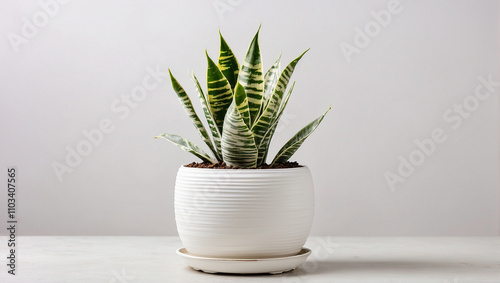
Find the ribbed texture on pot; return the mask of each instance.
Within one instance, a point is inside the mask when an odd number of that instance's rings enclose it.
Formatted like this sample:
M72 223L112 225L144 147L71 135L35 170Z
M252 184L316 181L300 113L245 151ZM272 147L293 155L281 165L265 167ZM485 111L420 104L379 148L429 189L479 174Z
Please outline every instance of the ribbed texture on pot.
M298 253L306 241L312 222L314 210L314 195L311 173L307 167L283 169L210 169L181 167L177 175L175 191L175 212L177 228L181 239L188 252L198 256L236 258L259 258L288 256Z

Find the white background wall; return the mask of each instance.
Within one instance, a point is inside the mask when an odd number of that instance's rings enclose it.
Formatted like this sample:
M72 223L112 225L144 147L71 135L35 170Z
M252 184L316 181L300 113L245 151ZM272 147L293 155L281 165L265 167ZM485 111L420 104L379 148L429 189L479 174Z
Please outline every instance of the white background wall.
M203 50L217 58L219 26L240 61L258 26L262 23L260 42L266 69L283 50L283 62L287 63L308 47L312 49L299 64L293 78L297 83L285 117L274 140L273 153L299 129L332 105L333 109L320 127L295 155L295 159L311 168L314 175L317 205L312 235L359 236L440 236L499 235L500 220L499 147L499 89L483 100L474 100L475 89L480 85L480 76L500 82L498 44L499 5L497 1L400 1L385 28L376 23L372 13L387 10L389 1L129 1L69 1L45 18L39 1L2 1L0 5L0 101L1 112L0 166L6 183L6 166L16 165L19 171L19 233L27 235L176 235L173 208L173 187L177 168L196 159L165 141L153 140L153 136L167 131L180 134L202 144L165 77L132 108L121 102L148 74L147 68L171 69L199 106L186 69L192 70L204 81L206 63ZM82 131L98 128L102 119L109 119L112 129L70 173L65 173L60 183L52 166L53 162L66 164L67 146L74 149L86 138ZM383 175L388 171L398 174L399 158L419 157L414 140L430 139L435 128L441 129L446 138L408 177L391 189ZM457 120L458 114L446 112L465 100L470 110L460 125L443 120L443 114ZM367 44L355 43L356 29L368 26L373 33ZM5 223L6 192L4 188L0 194L0 220ZM345 56L340 45L357 47L356 53ZM25 21L38 24L30 31Z

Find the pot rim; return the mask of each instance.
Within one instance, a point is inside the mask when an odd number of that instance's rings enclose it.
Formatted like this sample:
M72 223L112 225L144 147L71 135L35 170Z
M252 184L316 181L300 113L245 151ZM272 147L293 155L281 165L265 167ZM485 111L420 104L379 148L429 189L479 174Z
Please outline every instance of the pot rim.
M185 165L181 165L179 169L180 170L202 170L204 171L209 170L217 172L219 171L222 172L264 172L284 171L293 170L304 170L304 169L308 170L310 168L306 165L300 165L300 167L284 168L235 168L231 169L209 168L187 167Z

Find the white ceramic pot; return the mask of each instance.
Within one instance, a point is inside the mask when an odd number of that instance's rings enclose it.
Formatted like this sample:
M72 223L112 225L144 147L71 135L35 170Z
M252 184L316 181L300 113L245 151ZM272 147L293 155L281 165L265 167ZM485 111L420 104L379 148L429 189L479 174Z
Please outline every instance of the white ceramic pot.
M295 255L301 250L309 234L314 212L314 195L312 177L309 169L305 167L282 169L217 169L191 168L182 166L178 171L175 189L175 217L179 236L188 252L197 256L223 258L268 258Z

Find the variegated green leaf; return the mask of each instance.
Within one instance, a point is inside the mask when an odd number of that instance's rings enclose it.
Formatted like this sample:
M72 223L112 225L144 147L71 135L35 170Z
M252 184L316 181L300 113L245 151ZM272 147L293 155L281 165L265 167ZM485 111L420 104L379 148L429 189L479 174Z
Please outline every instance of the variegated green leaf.
M289 64L284 70L280 72L280 57L263 76L262 61L258 39L260 26L247 51L245 58L240 66L229 46L220 32L220 51L217 66L207 54L208 67L207 72L207 81L208 89L205 95L196 76L192 76L212 137L211 139L207 130L196 113L190 99L184 90L170 72L173 86L184 108L204 141L209 147L219 161L224 161L229 165L241 168L254 168L265 163L271 141L291 95L294 85L286 92L289 81L297 64L307 50ZM271 165L289 160L304 141L318 126L328 111L320 117L302 129L281 148ZM211 157L189 141L177 135L164 134L159 136L168 140L208 162L214 162Z
M193 124L202 138L205 143L216 157L218 160L222 160L217 151L214 147L208 133L205 128L198 115L197 115L190 99L186 92L175 78L169 68L169 73L173 88L177 95L185 111L191 119Z
M251 124L253 125L254 121L256 121L262 104L264 85L262 62L258 40L259 31L258 30L251 43L241 67L238 78L238 82L244 87L248 100L250 110Z
M308 50L305 51L305 52L288 64L288 66L284 69L279 78L275 89L273 93L269 99L267 105L259 118L253 125L251 129L254 134L256 143L260 144L265 134L274 122L279 110L283 97L283 95L286 89L291 76L297 64L302 57Z
M266 73L264 77L264 87L263 98L260 112L261 114L267 104L269 98L274 91L279 75L280 63L281 55L281 53L279 57L275 62L269 69Z
M237 60L235 56L223 37L219 29L220 39L220 52L218 62L218 66L219 68L230 84L232 89L234 89L238 78L239 69L239 65Z
M279 108L278 115L276 119L277 120L279 120L287 104L293 90L295 83L294 81L288 92L282 101Z
M207 74L208 101L214 120L219 132L222 132L222 128L224 120L225 115L233 99L233 93L229 82L209 56L207 52L206 55L208 63Z
M203 160L203 161L208 162L214 163L214 162L207 153L206 153L200 148L196 145L188 140L182 137L177 135L164 133L154 138L163 138L176 145L185 151L189 152Z
M295 83L295 81L290 88L287 94L283 100L277 116L269 129L268 129L263 138L258 146L258 164L259 166L265 163L267 156L269 148L270 143L282 115L290 97L294 87Z
M315 120L302 129L287 142L279 151L273 161L271 165L275 165L276 163L280 163L288 161L293 154L295 153L305 140L319 125L322 121L325 116L331 108L331 106L325 113Z
M240 83L237 83L235 90L234 99L234 101L238 110L244 121L248 128L250 125L250 114L247 96L243 87Z
M194 74L191 75L192 79L195 85L199 98L201 102L203 111L208 124L211 131L213 140L214 142L215 148L218 154L218 156L222 157L221 144L221 133L216 125L214 121L213 115L208 105L208 103L198 80Z
M225 118L222 136L222 153L224 161L229 165L240 168L255 168L257 165L257 155L258 157L257 149L252 132L249 129L240 113L233 102L228 110Z

